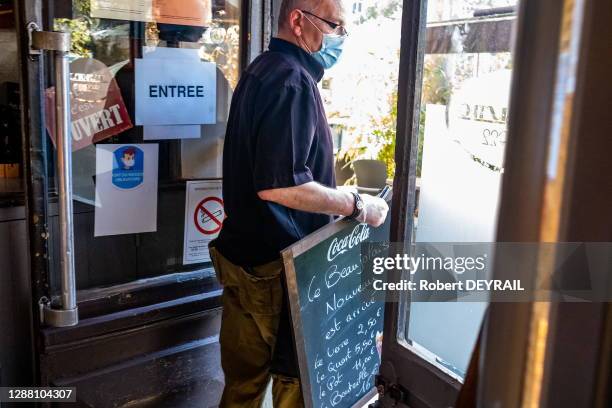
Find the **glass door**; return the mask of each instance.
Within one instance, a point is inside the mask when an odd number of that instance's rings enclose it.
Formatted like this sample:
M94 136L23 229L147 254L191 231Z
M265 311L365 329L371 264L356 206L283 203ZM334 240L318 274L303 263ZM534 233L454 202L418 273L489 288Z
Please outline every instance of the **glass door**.
M28 162L30 219L33 233L32 256L35 302L44 318L36 330L39 380L42 384L76 386L80 402L89 406L147 405L178 406L186 399L200 406L211 406L218 402L223 381L218 350L221 287L216 283L206 244L217 235L225 216L220 188L222 148L231 97L247 55L262 49L262 44L247 44L248 35L262 39L263 24L249 24L246 15L262 15L264 7L247 13L242 6L251 4L232 0L188 1L124 1L100 0L46 1L25 1L21 13L22 36L27 45L28 37L37 38L36 30L67 32L72 44L64 52L34 52L27 60L25 97L35 125L27 137L35 156ZM78 323L48 319L46 310L70 309L70 298L78 309ZM71 297L67 285L70 268L76 296Z
M223 218L220 208L211 206L212 218L199 211L199 225L185 211L196 211L185 199L197 200L195 196L219 196L222 144L232 92L237 83L241 63L240 2L219 1L157 2L73 1L71 5L49 4L48 29L70 32L72 43L69 55L71 96L72 172L76 284L78 291L189 272L208 282L210 290L216 287L210 271L204 272L210 263L202 241L214 237L215 233L194 235L198 225L204 231L214 231ZM56 90L50 71L45 88L45 124L50 141L49 160L51 198L57 191L57 179L54 172L56 158L53 102ZM52 289L58 285L52 273Z
M512 52L518 0L429 0L405 5L398 110L398 135L396 156L397 164L393 213L395 229L390 240L417 243L495 242L500 189L503 176L513 62ZM464 380L486 307L487 302L441 302L411 301L405 291L397 302L387 304L383 351L379 381L386 403L401 402L409 406L453 406Z
M419 146L416 168L416 184L419 194L413 215L411 241L416 243L435 242L495 242L500 188L503 175L512 68L512 35L516 12L517 0L496 1L465 2L429 1L427 7L427 36L423 66L418 140ZM459 381L463 380L487 304L483 302L458 302L454 303L414 302L400 305L410 310L400 338L417 354Z

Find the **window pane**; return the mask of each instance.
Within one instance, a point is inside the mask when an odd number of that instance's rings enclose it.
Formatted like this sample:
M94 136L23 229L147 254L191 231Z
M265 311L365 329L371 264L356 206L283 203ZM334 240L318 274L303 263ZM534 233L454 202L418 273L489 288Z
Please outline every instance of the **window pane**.
M340 59L334 67L326 71L320 87L328 119L334 135L334 145L337 153L336 176L337 184L357 186L360 192L374 194L392 179L395 169L394 161L397 91L401 26L402 2L398 0L380 0L364 3L344 0L343 4L346 15L348 36Z
M428 2L428 23L422 87L417 168L417 199L412 236L413 242L495 242L496 224L500 185L502 178L512 63L510 40L515 16L513 7L517 1L503 0L440 0ZM401 306L409 309L406 331L399 334L414 351L457 378L464 376L487 303L405 303ZM484 15L474 18L474 13Z
M213 180L220 189L222 147L231 96L239 78L241 2L232 0L184 0L172 2L126 2L115 0L75 0L53 7L53 28L70 32L72 37L71 64L72 149L76 280L79 289L122 283L174 273L197 272L214 286L214 280L209 261L206 244L222 220L195 216L186 203L186 188L189 181ZM190 213L189 221L202 224L201 229L211 235L201 240L186 238L186 213ZM131 184L115 176L120 171L129 171L129 164L121 165L124 156L142 174ZM176 106L207 107L203 115L189 114ZM149 156L152 172L138 168L139 154L143 154L145 167ZM47 93L51 97L54 91L53 75L49 71ZM55 148L50 148L50 172L54 173ZM157 99L144 108L143 96ZM149 188L147 178L156 181L156 186ZM110 170L100 172L101 160ZM46 112L53 113L52 98ZM210 210L214 217L221 209L215 208ZM54 252L60 251L55 241Z

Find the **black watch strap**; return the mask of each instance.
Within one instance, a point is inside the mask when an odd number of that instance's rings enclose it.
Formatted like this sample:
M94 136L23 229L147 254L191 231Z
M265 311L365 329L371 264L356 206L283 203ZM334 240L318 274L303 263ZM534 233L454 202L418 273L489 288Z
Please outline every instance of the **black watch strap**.
M359 194L355 193L356 192L351 192L354 198L353 213L348 217L354 219L360 215L362 213L364 204L362 199Z

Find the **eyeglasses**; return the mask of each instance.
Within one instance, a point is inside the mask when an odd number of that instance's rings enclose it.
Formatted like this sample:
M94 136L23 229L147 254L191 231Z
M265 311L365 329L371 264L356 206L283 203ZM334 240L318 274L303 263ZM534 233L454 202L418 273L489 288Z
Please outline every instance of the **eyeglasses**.
M349 35L348 34L346 30L345 27L340 24L327 20L317 15L305 10L299 10L304 13L314 17L326 23L331 29L334 33L343 36Z

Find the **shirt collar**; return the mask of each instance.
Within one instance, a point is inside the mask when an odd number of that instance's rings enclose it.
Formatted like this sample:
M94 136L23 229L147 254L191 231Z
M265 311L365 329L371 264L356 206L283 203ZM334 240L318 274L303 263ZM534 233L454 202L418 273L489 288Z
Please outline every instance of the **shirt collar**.
M308 53L301 48L294 44L285 40L275 37L271 39L269 46L269 50L288 54L294 56L299 62L309 73L316 82L319 82L323 76L324 70L321 64L317 61Z

